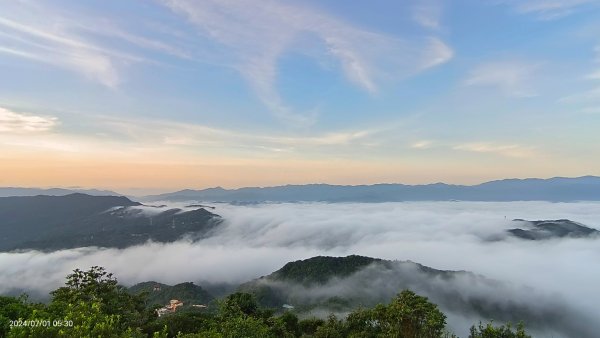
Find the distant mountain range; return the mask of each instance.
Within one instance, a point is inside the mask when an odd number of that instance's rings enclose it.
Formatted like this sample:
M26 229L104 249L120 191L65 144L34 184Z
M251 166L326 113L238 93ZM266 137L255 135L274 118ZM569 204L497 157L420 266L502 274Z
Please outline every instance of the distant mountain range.
M169 193L137 197L136 199L146 202L161 201L190 201L242 203L283 202L390 202L413 201L540 201L562 202L583 201L600 201L600 176L583 176L574 178L558 177L546 179L531 178L525 179L508 179L492 181L476 185L457 185L442 183L419 185L410 185L391 183L367 185L340 185L320 184L290 185L267 187L247 187L236 189L226 189L219 187L197 190L187 189ZM75 193L80 193L96 196L122 196L124 195L110 190L53 188L48 189L36 188L0 187L0 197L45 195L54 196L63 196Z
M75 189L53 188L46 189L38 188L31 188L9 187L0 187L0 197L30 196L42 195L55 196L63 196L75 193L80 193L95 196L120 196L122 195L113 191L106 190L88 189Z
M235 189L212 188L201 190L183 190L171 193L141 197L142 201L188 201L249 203L272 202L320 201L325 202L385 202L408 201L450 201L454 200L473 201L530 201L535 200L557 202L586 201L600 201L600 177L591 176L574 178L565 178L559 177L547 179L511 179L494 181L472 186L439 183L423 185L384 184L348 186L320 184L275 186L276 187L251 187Z
M149 240L160 242L173 242L185 235L201 237L220 224L221 220L219 216L200 208L190 210L143 207L142 204L121 196L92 196L78 193L64 196L36 196L0 197L0 251L23 249L56 250L61 249L92 246L121 248L144 243Z

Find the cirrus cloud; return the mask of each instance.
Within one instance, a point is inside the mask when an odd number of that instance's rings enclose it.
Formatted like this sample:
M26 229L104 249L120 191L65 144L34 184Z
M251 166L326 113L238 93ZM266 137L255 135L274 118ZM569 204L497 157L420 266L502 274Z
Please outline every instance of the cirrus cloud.
M542 20L553 20L573 14L582 10L586 7L598 3L598 0L505 0L501 2L514 8L517 13L522 14L533 15Z
M494 61L481 64L472 69L464 83L468 86L478 86L494 88L498 90L506 96L517 97L530 97L538 95L532 84L532 80L539 68L539 64L534 64L518 61Z
M41 116L28 114L18 113L5 108L0 107L0 132L9 133L31 133L48 131L55 127L58 123L58 119L54 117Z
M372 94L378 92L380 83L385 80L403 78L446 62L453 57L453 50L439 39L434 37L415 38L405 39L365 30L342 21L326 13L312 8L275 1L263 1L259 8L254 2L241 0L227 2L210 0L197 1L179 0L164 0L163 3L174 12L186 18L197 30L203 36L227 48L226 58L234 56L231 67L239 71L263 103L277 116L285 120L307 124L314 122L314 114L298 113L286 104L276 88L278 73L278 61L285 52L298 48L297 39L307 35L315 37L324 44L328 56L339 63L341 70L349 82Z
M488 153L495 154L508 157L525 158L533 156L535 153L533 148L516 144L497 144L482 142L477 142L471 143L460 144L453 147L454 150L458 150L465 151L481 153Z

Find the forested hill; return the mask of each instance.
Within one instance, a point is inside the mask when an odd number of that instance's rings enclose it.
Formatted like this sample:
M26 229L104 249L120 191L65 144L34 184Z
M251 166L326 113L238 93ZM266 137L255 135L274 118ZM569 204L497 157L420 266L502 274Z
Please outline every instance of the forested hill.
M520 225L524 228L516 228L508 230L509 233L514 236L522 239L531 240L543 240L566 237L575 238L588 238L600 236L600 231L570 220L565 219L555 220L548 220L528 221L521 219L512 220Z
M269 279L299 283L306 285L324 283L335 277L340 278L347 277L371 264L377 262L379 263L386 262L380 259L355 255L344 257L337 257L319 256L307 259L287 263L280 269L268 276Z
M280 269L268 275L243 284L239 287L238 291L253 294L262 306L282 311L291 306L297 313L347 313L362 306L372 306L378 303L385 303L395 295L399 290L408 289L428 297L444 310L466 318L492 319L499 322L517 322L523 319L529 326L541 329L550 329L557 332L576 332L581 329L577 323L585 314L562 303L558 300L552 300L544 306L535 306L530 302L531 290L525 287L520 290L511 285L465 271L448 271L435 269L409 261L392 261L355 255L344 257L325 257L321 256L288 263Z
M421 285L427 279L443 275L462 274L466 272L456 272L437 270L412 262L391 261L356 255L342 257L319 256L287 263L280 269L270 274L240 285L239 290L243 292L247 292L255 295L262 306L280 309L285 304L294 304L304 311L309 311L323 307L329 310L346 311L360 304L374 304L390 298L398 290L417 284ZM382 282L381 278L393 278L392 285L386 284L384 289L373 292L371 282ZM314 293L320 295L315 298Z
M282 282L297 283L308 287L316 285L322 285L334 279L345 279L368 267L373 266L384 269L392 269L398 264L407 264L412 266L416 271L432 275L438 275L456 273L467 273L462 271L458 272L452 271L437 270L417 263L393 261L356 255L341 257L319 256L287 263L280 269L260 279Z
M87 216L91 213L101 212L113 207L120 206L138 206L142 203L132 201L126 197L120 196L96 196L79 193L75 193L62 196L41 195L33 196L22 196L0 197L0 216L5 216L3 222L22 222L26 220L32 223L38 222L50 216L54 221L61 216L63 222L67 222L76 219ZM7 216L15 217L11 220Z
M190 210L173 209L163 210L142 210L142 204L121 196L93 196L77 193L64 196L46 196L4 197L0 198L0 251L23 249L53 250L89 246L112 247L120 248L143 243L149 240L161 242L172 242L188 234L197 237L202 237L221 222L220 217L202 208Z

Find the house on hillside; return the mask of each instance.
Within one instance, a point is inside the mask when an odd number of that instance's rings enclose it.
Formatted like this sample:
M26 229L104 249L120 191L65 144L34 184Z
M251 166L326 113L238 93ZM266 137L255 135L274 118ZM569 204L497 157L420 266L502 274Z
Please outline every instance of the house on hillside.
M166 306L173 312L175 312L176 311L178 307L182 306L185 304L181 301L176 299L172 299L171 301L170 299L170 304Z
M181 301L176 299L172 299L169 304L163 307L156 310L158 317L160 317L166 314L176 312L178 308L184 305L185 304Z

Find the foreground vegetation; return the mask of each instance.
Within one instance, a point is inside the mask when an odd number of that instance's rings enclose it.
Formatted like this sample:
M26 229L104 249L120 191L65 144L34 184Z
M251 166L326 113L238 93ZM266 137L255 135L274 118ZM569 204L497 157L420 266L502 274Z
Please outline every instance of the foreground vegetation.
M157 318L154 309L146 307L146 294L134 295L118 284L115 278L100 267L93 267L87 271L76 270L68 276L65 285L51 293L52 299L48 304L30 303L26 296L16 297L0 297L0 337L142 337L163 338L172 337L185 338L208 337L212 338L229 337L306 337L325 338L348 337L363 338L376 337L421 338L456 337L446 330L446 316L426 298L407 290L402 291L388 304L380 304L372 308L363 308L353 311L344 320L331 315L325 320L316 318L300 319L290 311L276 316L272 310L259 307L254 297L247 293L235 293L216 303L211 311L185 310ZM469 338L528 338L521 324L517 328L480 323L472 327Z

